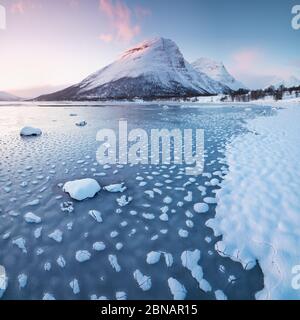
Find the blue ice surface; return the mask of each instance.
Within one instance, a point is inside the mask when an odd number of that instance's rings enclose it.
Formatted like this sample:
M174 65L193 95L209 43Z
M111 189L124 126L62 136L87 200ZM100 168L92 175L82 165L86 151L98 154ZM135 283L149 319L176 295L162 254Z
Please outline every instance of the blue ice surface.
M272 116L272 108L252 106L247 112L243 106L225 106L214 109L204 105L200 108L173 106L165 108L161 105L129 105L92 107L88 106L58 106L47 107L35 106L1 107L0 126L0 265L4 265L9 281L3 299L41 299L45 293L50 293L57 299L90 299L91 295L115 299L117 292L125 292L128 299L173 299L167 280L172 277L179 281L187 290L186 299L215 299L214 291L222 290L229 299L254 299L255 293L263 288L263 275L258 265L246 272L239 263L220 256L214 249L214 245L220 238L214 237L212 230L205 226L205 222L214 216L216 204L209 204L209 211L203 215L192 210L195 203L203 202L204 197L214 197L218 186L207 186L206 195L202 195L198 188L212 179L207 175L200 175L189 181L191 177L184 174L184 165L169 166L140 165L119 167L115 164L105 170L96 162L96 151L100 144L96 140L97 131L104 128L111 128L117 131L119 120L128 120L128 130L142 128L148 132L152 129L204 129L206 155L204 172L212 174L217 171L226 172L227 168L224 159L225 144L233 137L245 133L244 121L261 116ZM124 182L127 188L123 193L110 193L103 190L93 198L80 202L71 199L60 187L67 181L89 177L96 179L102 186ZM211 292L203 292L189 270L183 267L181 259L182 252L197 249L202 253L199 263L203 270L203 276L213 288ZM43 136L23 139L19 135L20 127L31 124L43 130ZM152 251L170 253L173 259L172 265L166 265L163 255L157 264L146 263L147 254ZM152 287L144 292L133 277L136 270L151 278ZM39 225L27 224L23 216L28 212L32 212L43 219ZM74 258L78 250L85 250L91 253L91 258L81 264ZM120 207L116 201L122 194L134 198L127 206ZM104 222L98 223L88 214L90 210L99 210ZM24 239L27 253L22 252L12 241L20 237ZM62 231L62 242L57 242L47 236L57 230ZM18 279L19 274L28 275L27 285L20 289ZM69 284L76 278L81 291L75 295ZM159 220L163 206L168 206L168 221ZM74 207L73 212L61 211L61 205L65 202L74 202L64 205ZM93 250L93 243L102 242L106 245L102 251ZM117 272L110 260L112 256L116 256L119 267ZM158 188L162 194L155 192L153 198L144 192ZM78 120L85 120L87 124L84 128L75 125ZM173 199L169 205L162 202L165 196ZM188 191L192 192L192 201L185 201ZM182 229L188 231L187 237L179 237ZM38 204L30 206L30 202L39 198ZM44 266L51 263L51 269L46 272ZM222 177L212 176L221 180L226 177L224 173ZM103 177L98 173L107 173Z

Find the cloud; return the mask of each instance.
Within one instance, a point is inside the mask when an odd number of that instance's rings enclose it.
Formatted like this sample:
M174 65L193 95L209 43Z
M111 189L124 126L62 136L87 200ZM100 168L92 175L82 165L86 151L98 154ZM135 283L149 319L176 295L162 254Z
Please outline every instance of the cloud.
M29 10L30 9L42 8L42 2L39 0L16 0L14 1L13 1L10 7L10 11L14 14L23 14Z
M286 64L281 64L269 57L273 57L263 50L259 48L245 48L234 52L231 56L231 60L228 65L229 70L236 78L244 83L251 88L256 88L263 87L269 84L271 80L275 77L286 78L292 75L295 71L295 61L293 66Z
M240 73L244 72L248 72L250 70L254 71L253 70L257 64L261 62L263 56L262 52L258 49L254 49L253 48L249 49L243 49L233 54L233 64L235 72Z
M140 6L138 6L132 9L129 8L124 1L120 0L99 0L99 6L100 10L106 17L108 19L111 30L110 33L100 35L100 39L106 42L109 42L113 40L128 42L140 33L141 29L140 24L133 21L135 16L139 20L144 17L150 14L149 10Z
M21 0L19 1L17 1L11 4L11 12L15 14L15 13L22 14L26 11L25 10L26 5L25 1Z
M100 40L107 43L112 42L113 39L113 35L111 34L101 34L99 37Z

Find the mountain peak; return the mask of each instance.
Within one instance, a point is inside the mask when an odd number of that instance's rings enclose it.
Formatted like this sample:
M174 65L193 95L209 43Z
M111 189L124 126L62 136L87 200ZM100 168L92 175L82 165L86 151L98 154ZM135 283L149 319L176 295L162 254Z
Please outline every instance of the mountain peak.
M216 81L217 81L230 88L231 90L246 89L245 85L235 79L227 70L222 62L216 61L210 58L203 57L198 59L191 65L198 71L206 74L210 77Z
M198 72L185 60L176 43L169 39L158 37L140 43L126 50L115 62L100 70L85 79L79 84L66 89L53 95L41 97L43 99L69 99L82 100L86 99L90 100L99 99L131 99L136 97L148 99L157 98L194 96L206 94L215 94L230 90L227 87L212 79L202 72Z

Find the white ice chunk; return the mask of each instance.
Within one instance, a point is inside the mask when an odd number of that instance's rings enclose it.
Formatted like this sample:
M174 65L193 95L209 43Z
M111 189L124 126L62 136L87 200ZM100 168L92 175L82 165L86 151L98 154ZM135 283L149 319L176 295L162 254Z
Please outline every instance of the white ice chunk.
M209 206L205 203L196 203L194 206L194 211L198 213L205 213L209 210Z
M8 278L6 274L6 270L5 270L4 266L0 265L0 299L1 299L5 292L7 288L8 284Z
M148 264L155 264L159 262L161 254L161 252L152 251L147 254L147 258L146 260Z
M28 276L23 273L19 275L18 276L19 288L21 289L26 287L28 278Z
M134 278L137 282L139 286L143 291L147 291L151 289L152 284L151 281L151 277L149 276L143 275L140 270L135 270L133 274L134 276Z
M38 216L35 214L31 212L29 212L25 214L24 217L25 221L28 223L33 223L37 224L41 223L42 219Z
M70 196L74 199L80 201L84 200L88 198L93 198L101 189L100 185L99 184L96 180L88 178L85 179L77 180L66 182L63 187L63 191L69 193Z
M61 230L57 229L55 231L48 235L49 238L59 243L62 242L63 236L63 234Z
M42 133L41 129L32 127L25 127L21 129L20 134L22 136L38 136L42 134Z
M43 300L56 300L54 296L50 293L45 293L43 297Z
M187 292L186 288L177 280L176 279L171 277L171 278L168 279L168 285L173 296L174 300L184 300L186 296Z
M70 283L70 286L73 291L73 292L75 295L80 293L79 283L77 279L73 279Z
M227 300L227 297L222 290L216 290L215 293L216 300Z
M167 267L171 267L173 264L173 257L171 253L166 253L165 251L164 255L165 261Z
M61 255L60 255L57 260L57 264L62 268L64 268L66 266L66 262L63 256Z
M106 245L102 242L95 242L93 245L93 250L98 251L102 251L106 249Z
M118 261L116 255L112 255L112 254L108 256L109 261L111 265L116 272L120 272L121 270L121 268L119 264L118 265Z
M125 185L124 187L124 183L120 183L122 184L114 184L106 186L103 189L105 190L112 193L123 192L127 189Z
M23 253L27 253L26 244L26 240L24 238L20 237L16 239L11 242L18 247L18 248L22 250Z
M116 199L117 202L119 206L123 207L130 203L133 199L133 198L129 196L130 197L128 197L124 195L122 196L121 197Z
M120 291L121 292L116 292L116 299L119 300L127 300L127 296L126 292Z
M81 263L90 260L91 256L90 252L86 250L80 250L76 252L75 257L77 261Z
M101 212L100 212L96 210L90 210L88 213L93 219L99 223L102 223L103 221L102 217Z

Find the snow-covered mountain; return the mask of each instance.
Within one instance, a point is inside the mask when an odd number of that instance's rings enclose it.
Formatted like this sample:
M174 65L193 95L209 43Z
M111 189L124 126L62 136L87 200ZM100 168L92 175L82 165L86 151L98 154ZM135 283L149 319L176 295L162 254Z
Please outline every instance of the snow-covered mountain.
M192 66L198 71L206 74L211 78L218 82L219 82L225 86L229 87L230 89L235 91L239 89L247 89L247 87L242 83L238 81L229 73L225 67L222 62L218 62L208 58L201 58L192 63Z
M294 76L289 76L291 77L282 78L278 77L274 77L270 83L267 87L267 88L272 86L273 87L276 89L277 89L282 85L287 88L295 87L300 86L300 79L299 79Z
M184 58L178 47L172 40L160 38L150 40L146 41L128 50L116 61L104 68L88 77L78 84L52 94L38 97L37 100L77 100L120 99L145 98L145 99L175 97L180 97L222 93L230 91L228 87L214 80L204 73L196 71Z
M20 98L8 93L1 91L0 92L0 101L17 101L21 100Z

